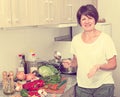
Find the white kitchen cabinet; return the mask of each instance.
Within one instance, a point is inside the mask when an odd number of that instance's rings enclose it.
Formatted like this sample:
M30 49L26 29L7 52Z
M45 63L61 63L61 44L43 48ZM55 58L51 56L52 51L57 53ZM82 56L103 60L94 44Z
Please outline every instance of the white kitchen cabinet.
M75 23L76 21L76 13L79 7L79 0L61 0L62 4L61 5L61 12L60 10L61 16L61 21L59 22L64 23Z
M34 6L32 6L32 4L33 0L0 0L0 27L9 27L24 26L33 25L34 23L33 15L32 15L34 11L32 10Z
M10 6L11 2L10 0L0 0L0 27L7 27L11 26L11 9L10 11L11 8L11 4Z
M42 25L65 24L75 24L73 23L77 24L76 18L76 14L79 7L84 4L91 3L97 5L96 0L0 0L0 27L9 27L26 26Z
M11 0L11 6L12 4L11 8L12 12L11 14L12 18L12 26L26 26L33 25L34 19L33 20L33 15L32 14L34 13L31 13L35 11L31 8L35 6L31 5L33 4L33 0Z
M61 0L0 0L0 27L11 27L24 26L28 26L41 25L54 24L58 23L60 19L59 12L60 12L59 9L60 4L59 1Z
M81 4L80 2L80 7L81 5L92 4L97 8L97 0L80 0Z
M37 4L36 17L37 15L36 21L36 25L42 25L53 24L57 24L59 21L59 5L60 7L59 2L61 0L37 0Z
M88 4L92 4L96 6L94 7L97 7L97 0L61 0L60 13L60 18L61 16L60 21L60 23L63 24L74 24L72 25L77 24L77 21L76 16L77 12L80 7L80 6Z

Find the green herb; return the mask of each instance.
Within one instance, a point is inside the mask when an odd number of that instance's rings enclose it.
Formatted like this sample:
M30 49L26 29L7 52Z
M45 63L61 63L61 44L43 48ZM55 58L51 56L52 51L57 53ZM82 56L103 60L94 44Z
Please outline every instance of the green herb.
M61 81L61 75L59 74L55 74L57 75L53 75L46 77L42 77L42 78L45 82L46 84L53 83L53 84L58 83Z
M23 97L28 97L28 91L24 89L23 88L20 92L20 95Z

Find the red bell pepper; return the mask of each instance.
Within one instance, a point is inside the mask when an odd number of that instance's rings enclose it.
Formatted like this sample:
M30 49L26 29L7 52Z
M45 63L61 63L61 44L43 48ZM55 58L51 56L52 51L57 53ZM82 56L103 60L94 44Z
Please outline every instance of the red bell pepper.
M28 93L30 96L34 96L34 95L38 97L41 97L37 91L28 91Z
M29 91L35 91L39 90L39 88L44 86L45 84L44 80L39 79L41 80L37 80L30 82L26 82L28 83L23 84L23 88Z

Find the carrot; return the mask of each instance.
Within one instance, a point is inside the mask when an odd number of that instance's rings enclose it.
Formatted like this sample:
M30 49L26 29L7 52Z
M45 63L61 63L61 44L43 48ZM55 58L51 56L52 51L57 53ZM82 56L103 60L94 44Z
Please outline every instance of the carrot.
M48 87L53 90L57 90L58 84L52 84Z
M50 89L57 90L64 84L68 81L66 80L64 80L58 84L51 84L49 87Z

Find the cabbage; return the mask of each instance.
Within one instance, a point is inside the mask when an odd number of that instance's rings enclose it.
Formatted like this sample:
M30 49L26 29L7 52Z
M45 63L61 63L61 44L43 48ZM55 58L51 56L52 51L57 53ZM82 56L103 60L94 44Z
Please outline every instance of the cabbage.
M43 77L46 77L54 75L59 73L59 72L54 66L50 65L42 65L44 66L40 66L38 70L39 74Z

